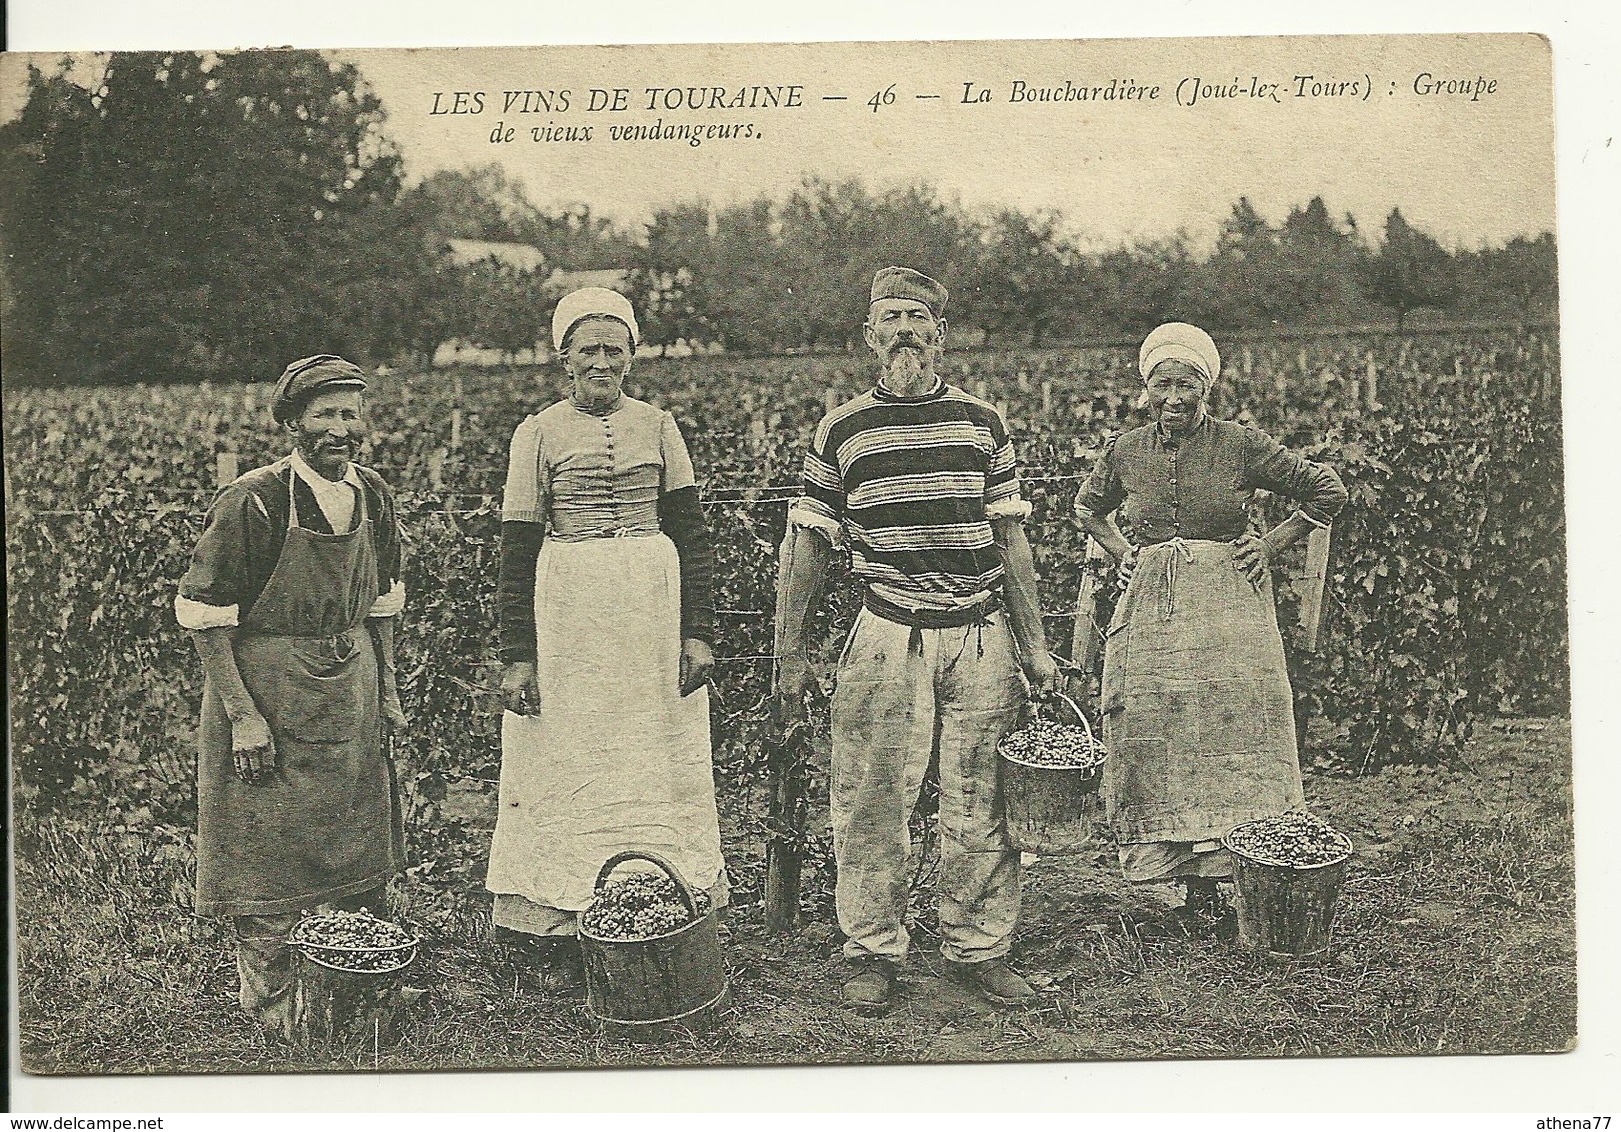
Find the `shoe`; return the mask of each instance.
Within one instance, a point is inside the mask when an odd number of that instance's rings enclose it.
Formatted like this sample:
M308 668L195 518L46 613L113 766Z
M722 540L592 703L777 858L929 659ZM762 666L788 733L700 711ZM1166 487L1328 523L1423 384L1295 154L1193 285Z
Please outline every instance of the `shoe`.
M887 1012L891 1004L897 981L897 969L894 961L881 957L874 956L851 961L855 971L845 980L842 995L844 1005L858 1013L870 1015L881 1015Z
M954 980L976 990L995 1004L1006 1007L1025 1007L1039 1001L1039 993L1025 980L1011 969L1002 958L973 963L968 963L946 960L946 969Z

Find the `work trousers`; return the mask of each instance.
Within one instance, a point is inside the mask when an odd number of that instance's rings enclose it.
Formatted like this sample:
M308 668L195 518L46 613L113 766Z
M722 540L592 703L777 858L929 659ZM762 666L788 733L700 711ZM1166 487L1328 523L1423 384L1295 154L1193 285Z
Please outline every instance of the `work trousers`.
M905 923L908 893L909 821L932 755L938 754L940 785L940 868L938 902L943 957L960 962L980 962L1004 956L1010 951L1019 910L1020 857L1008 842L999 780L997 744L1015 725L1026 694L1004 613L991 613L983 624L943 629L916 629L862 609L839 664L832 711L831 815L837 868L836 905L847 958L878 956L901 961L910 945Z
M303 915L297 910L283 913L232 917L237 944L237 965L239 976L239 1001L243 1009L258 1016L268 1031L290 1039L296 1027L296 1004L293 992L293 954L286 940ZM355 911L365 908L379 915L385 914L385 887L379 887L330 901L330 907L346 911Z

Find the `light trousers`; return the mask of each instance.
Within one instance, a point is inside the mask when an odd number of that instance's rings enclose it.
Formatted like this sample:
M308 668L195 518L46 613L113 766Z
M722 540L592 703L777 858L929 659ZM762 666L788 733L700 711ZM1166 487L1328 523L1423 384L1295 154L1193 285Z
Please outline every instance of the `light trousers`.
M985 624L943 629L915 629L862 609L840 662L832 708L831 816L837 869L836 906L847 957L880 956L900 962L910 946L905 921L909 888L910 818L932 755L938 754L940 782L940 872L938 902L943 957L960 962L979 962L1005 956L1011 948L1019 910L1020 858L1007 839L996 746L1016 724L1026 694L1004 613L991 613Z

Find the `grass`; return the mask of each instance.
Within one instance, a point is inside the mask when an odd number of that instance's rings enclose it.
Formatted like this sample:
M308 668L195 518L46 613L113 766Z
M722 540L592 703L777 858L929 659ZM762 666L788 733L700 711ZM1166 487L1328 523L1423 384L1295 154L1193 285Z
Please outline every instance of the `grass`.
M273 1043L236 1008L234 959L225 927L190 915L190 851L183 840L140 834L74 834L47 827L19 832L19 998L23 1065L38 1074L442 1069L600 1066L1533 1052L1569 1049L1575 1040L1576 993L1568 722L1518 721L1481 729L1456 767L1395 768L1365 779L1309 778L1306 791L1315 809L1351 836L1358 848L1340 903L1333 948L1322 957L1279 964L1182 927L1169 887L1122 885L1107 850L1038 861L1027 870L1024 917L1014 960L1046 989L1041 1008L1017 1014L994 1010L935 974L937 958L920 946L903 977L903 1002L885 1019L861 1019L836 1008L840 973L835 934L821 921L784 940L762 935L757 905L734 908L726 945L734 1002L720 1031L650 1048L594 1034L578 998L544 988L524 951L490 936L487 897L407 880L396 893L401 913L429 939L421 970L429 987L399 1043L318 1060ZM474 830L466 852L486 848Z

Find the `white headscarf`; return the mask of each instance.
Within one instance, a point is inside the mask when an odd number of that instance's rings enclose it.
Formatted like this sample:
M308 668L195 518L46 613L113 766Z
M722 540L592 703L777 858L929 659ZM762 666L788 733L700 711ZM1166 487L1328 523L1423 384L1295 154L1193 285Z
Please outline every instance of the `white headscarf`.
M1220 355L1214 342L1208 334L1197 326L1180 322L1169 322L1156 327L1144 340L1139 351L1139 369L1142 379L1146 382L1155 367L1166 360L1182 361L1197 370L1206 379L1207 387L1214 384L1220 372Z
M631 303L624 295L610 289L599 287L587 287L570 292L559 301L552 319L552 336L554 347L558 352L562 352L568 332L582 318L596 316L612 318L623 323L629 331L632 348L639 345L639 329Z

